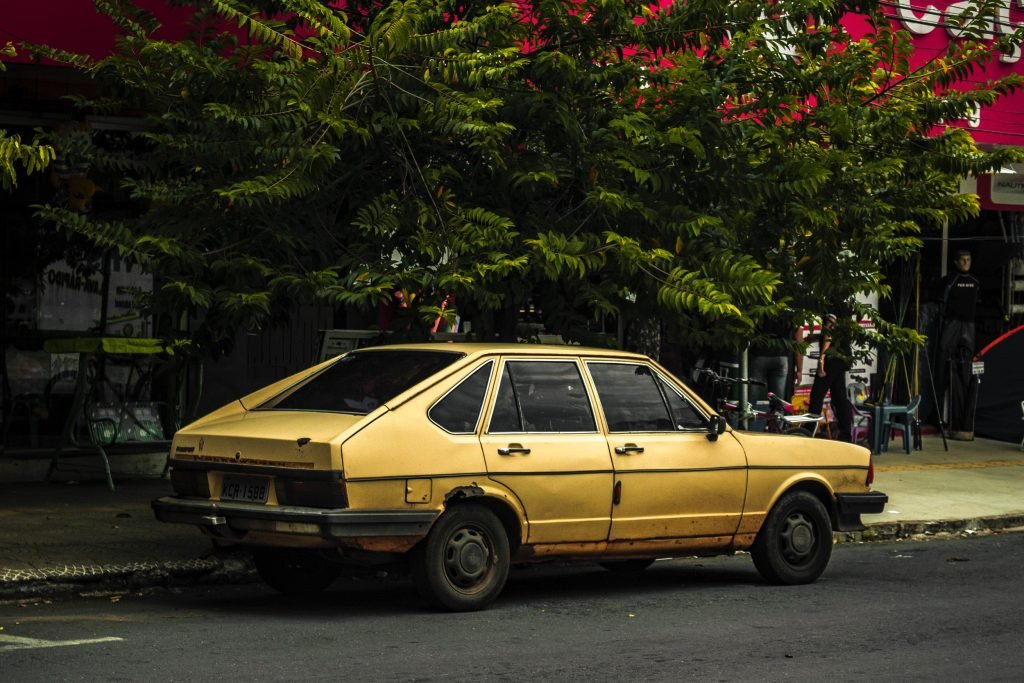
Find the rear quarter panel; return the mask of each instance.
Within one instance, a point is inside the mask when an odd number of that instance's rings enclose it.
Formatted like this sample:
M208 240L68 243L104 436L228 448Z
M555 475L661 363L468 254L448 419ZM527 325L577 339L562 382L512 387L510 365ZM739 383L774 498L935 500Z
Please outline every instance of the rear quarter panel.
M345 440L341 446L349 503L352 508L416 508L443 509L446 496L459 487L471 487L488 495L502 499L522 518L521 507L505 488L489 479L478 434L450 434L432 422L426 415L431 406L480 364L475 363L446 377L429 388L403 400L386 413Z

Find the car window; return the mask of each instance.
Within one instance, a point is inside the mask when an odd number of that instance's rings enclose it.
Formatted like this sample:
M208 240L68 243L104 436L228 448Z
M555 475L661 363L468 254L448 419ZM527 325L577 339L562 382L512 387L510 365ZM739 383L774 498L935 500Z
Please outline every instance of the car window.
M428 416L434 423L450 433L461 434L475 433L490 377L493 362L487 362L462 381L429 409Z
M588 367L596 387L610 432L676 431L665 397L656 382L656 377L649 366L631 363L590 362Z
M359 351L344 356L300 385L278 395L259 406L257 410L287 410L337 412L365 414L409 388L455 362L465 354L446 351L403 350L389 350Z
M577 364L573 361L507 361L504 366L488 431L492 433L523 432L547 433L554 432L595 432L596 426L593 411Z
M586 365L593 378L610 432L657 432L674 431L702 427L703 421L699 413L672 387L649 366L636 363L591 362Z
M705 430L707 426L707 420L696 408L693 404L680 393L678 389L670 384L658 374L657 378L659 386L666 397L676 428L680 430Z

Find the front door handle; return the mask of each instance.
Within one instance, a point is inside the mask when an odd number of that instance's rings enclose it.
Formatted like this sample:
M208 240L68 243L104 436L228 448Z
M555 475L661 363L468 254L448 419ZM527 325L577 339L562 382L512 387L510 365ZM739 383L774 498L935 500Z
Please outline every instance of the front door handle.
M531 451L529 448L525 448L520 444L516 443L512 443L504 448L498 448L498 454L504 456L516 454L528 455Z
M644 448L637 445L633 443L628 443L623 446L617 447L615 449L615 453L619 455L624 455L630 453L644 453Z

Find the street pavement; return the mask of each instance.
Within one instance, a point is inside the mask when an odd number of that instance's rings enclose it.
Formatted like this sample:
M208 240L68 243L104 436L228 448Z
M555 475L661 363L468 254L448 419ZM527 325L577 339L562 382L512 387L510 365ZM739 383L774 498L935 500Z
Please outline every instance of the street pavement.
M116 490L110 491L103 481L0 484L0 600L18 600L66 594L105 594L164 586L250 582L257 579L249 555L241 548L220 548L191 526L157 522L149 502L172 491L168 478L117 480ZM982 439L948 442L946 451L940 434L924 435L922 450L904 453L898 439L891 442L890 449L875 457L875 489L888 494L890 500L884 513L864 516L866 531L836 535L837 542L860 542L956 534L967 535L1024 529L1024 454L1016 444Z

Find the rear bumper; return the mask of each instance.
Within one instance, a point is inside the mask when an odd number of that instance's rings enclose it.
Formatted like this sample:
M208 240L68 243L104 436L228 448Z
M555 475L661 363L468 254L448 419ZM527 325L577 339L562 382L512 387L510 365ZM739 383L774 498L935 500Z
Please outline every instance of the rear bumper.
M215 501L168 496L156 499L151 504L157 519L165 522L191 524L202 529L211 535L227 539L240 540L249 532L265 532L298 536L317 536L327 539L382 537L407 537L416 538L425 536L440 512L432 510L371 510L328 509L293 506L267 506L258 504Z
M877 514L883 512L885 506L888 501L888 496L881 492L872 491L864 493L836 493L837 513L837 531L851 531L862 530L864 526L860 519L861 514Z

